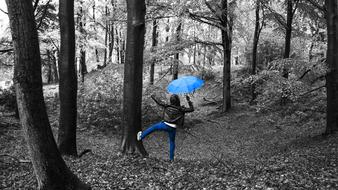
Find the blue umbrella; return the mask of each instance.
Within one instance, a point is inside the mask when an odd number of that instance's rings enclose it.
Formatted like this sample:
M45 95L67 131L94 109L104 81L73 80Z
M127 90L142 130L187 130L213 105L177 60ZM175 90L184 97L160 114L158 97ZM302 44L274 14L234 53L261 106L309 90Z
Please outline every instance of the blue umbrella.
M168 86L167 89L169 93L176 94L181 94L194 92L197 89L201 87L204 83L204 81L194 76L184 76L172 81Z

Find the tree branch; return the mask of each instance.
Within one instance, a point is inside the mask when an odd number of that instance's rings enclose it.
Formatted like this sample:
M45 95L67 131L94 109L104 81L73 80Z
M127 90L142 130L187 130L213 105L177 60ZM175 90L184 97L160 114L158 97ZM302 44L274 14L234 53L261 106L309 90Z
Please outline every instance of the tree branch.
M198 43L206 45L222 46L223 46L223 44L218 42L204 41L200 40L197 38L195 38L194 41L196 43Z
M34 3L33 10L34 13L37 8L39 1L40 0L36 0Z
M13 48L8 48L10 49L6 49L0 50L0 53L5 53L10 52L14 50Z
M313 0L307 0L308 2L321 11L325 13L326 13L326 9L325 6L322 6L318 3Z
M6 14L7 14L9 13L0 8L0 11Z
M281 15L275 11L270 7L263 3L261 4L272 13L277 22L285 28L287 27L286 24L285 20L283 21L279 16L283 17Z
M48 0L48 1L45 5L44 11L42 15L41 16L39 24L37 25L37 29L38 31L41 26L43 21L43 20L45 17L47 13L48 7L49 4L51 0Z
M211 11L219 20L223 20L222 19L217 13L215 9L213 9L210 3L211 2L209 2L205 0L205 4Z
M326 87L326 85L322 85L322 86L315 88L311 90L300 95L301 96L303 96L311 93L312 92L316 91L322 88Z
M224 28L221 24L214 20L209 20L209 17L205 17L200 15L194 14L190 12L189 13L189 17L193 20L195 20L202 23L213 26L222 30L226 30L226 28Z
M292 15L293 17L298 7L300 0L296 0L294 9L292 11Z
M202 44L208 46L214 46L217 50L222 52L223 50L217 46L222 46L223 48L223 44L221 43L216 42L204 41L200 40L196 38L194 41L196 43Z

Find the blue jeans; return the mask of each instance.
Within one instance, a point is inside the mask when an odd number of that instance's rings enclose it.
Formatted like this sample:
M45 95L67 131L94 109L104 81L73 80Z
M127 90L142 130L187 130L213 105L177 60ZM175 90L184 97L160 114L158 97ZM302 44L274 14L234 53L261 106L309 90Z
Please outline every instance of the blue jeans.
M170 160L173 160L174 158L175 144L176 128L171 127L167 125L163 122L159 122L149 127L149 128L142 132L141 139L142 140L148 135L157 130L161 131L165 131L168 132L169 137L170 151L170 156L169 154Z

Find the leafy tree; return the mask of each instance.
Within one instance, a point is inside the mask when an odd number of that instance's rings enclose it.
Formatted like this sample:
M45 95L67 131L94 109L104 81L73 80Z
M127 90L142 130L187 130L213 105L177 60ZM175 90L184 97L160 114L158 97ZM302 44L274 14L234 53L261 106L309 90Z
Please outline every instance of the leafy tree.
M231 60L231 49L233 30L234 21L235 17L234 10L236 6L236 0L228 2L227 0L222 0L219 2L215 2L205 1L205 6L209 9L209 13L205 14L205 12L197 13L193 13L189 12L189 16L193 19L198 21L218 28L221 30L222 40L221 44L223 48L223 61L224 65L223 70L223 101L222 112L228 111L231 107L231 96L230 89L231 91L230 84L231 76L230 72Z
M142 97L143 53L144 42L145 26L145 11L146 9L144 0L135 1L133 0L127 0L127 48L126 61L124 69L123 99L123 120L124 132L121 147L122 152L125 153L129 151L133 152L136 147L144 157L147 155L146 151L143 146L142 142L136 140L136 135L138 131L141 131L141 111Z
M255 11L255 26L253 42L252 55L252 61L251 74L254 75L256 74L257 62L257 51L259 40L260 34L263 28L264 24L264 17L261 20L260 15L261 10L263 10L261 4L262 3L260 0L256 0ZM256 98L255 88L254 83L251 87L252 101ZM264 12L263 15L264 16Z
M60 81L59 83L60 105L59 129L58 132L58 142L59 150L61 154L77 156L76 137L77 113L77 79L75 63L75 37L74 14L74 0L60 0L59 10L60 32L61 38L60 57L58 66L59 66Z
M30 156L33 166L38 184L38 189L45 190L57 190L61 189L84 190L91 188L82 182L68 169L57 148L51 129L44 102L42 90L41 63L38 37L33 12L33 7L31 1L10 0L6 0L8 9L13 42L15 54L14 78L21 123L28 146Z

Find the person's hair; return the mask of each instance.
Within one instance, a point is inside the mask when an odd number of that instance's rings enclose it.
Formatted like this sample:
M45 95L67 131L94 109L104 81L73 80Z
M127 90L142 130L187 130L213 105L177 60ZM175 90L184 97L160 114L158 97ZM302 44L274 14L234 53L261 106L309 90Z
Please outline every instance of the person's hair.
M170 100L170 104L176 106L180 106L180 100L178 95L174 94L172 96L171 94Z

